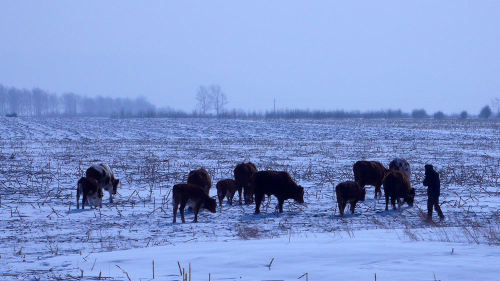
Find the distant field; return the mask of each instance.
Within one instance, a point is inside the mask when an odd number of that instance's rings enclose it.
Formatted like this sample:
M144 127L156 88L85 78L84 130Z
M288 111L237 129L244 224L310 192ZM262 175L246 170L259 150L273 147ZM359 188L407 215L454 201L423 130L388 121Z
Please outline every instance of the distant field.
M90 253L203 241L225 241L266 238L303 233L349 231L368 229L399 229L412 240L458 242L500 245L500 120L376 120L350 119L323 121L290 120L285 121L192 119L117 119L95 118L50 118L44 119L0 118L0 278L7 280L41 275L55 277L80 272L74 267L43 268L37 267L28 271L18 263L28 264L58 255L80 254L84 257ZM287 201L282 215L275 212L275 198L257 215L253 214L254 206L225 206L215 214L201 212L198 224L191 223L192 213L187 213L187 224L172 224L171 187L175 184L185 181L190 170L205 166L215 182L210 195L216 195L215 184L220 179L232 177L234 166L241 161L253 161L259 169L287 170L305 189L306 207ZM353 179L352 166L355 161L364 159L381 161L386 167L395 156L407 159L412 167L412 184L417 190L414 207L386 212L384 199L373 201L374 187L367 187L367 201L358 204L355 214L339 218L333 188L340 181ZM75 190L77 181L91 164L99 162L108 163L122 183L114 204L108 204L108 192L105 192L103 209L76 210ZM423 221L426 204L426 189L421 185L425 163L434 164L442 177L442 208L446 216L446 221L429 224Z

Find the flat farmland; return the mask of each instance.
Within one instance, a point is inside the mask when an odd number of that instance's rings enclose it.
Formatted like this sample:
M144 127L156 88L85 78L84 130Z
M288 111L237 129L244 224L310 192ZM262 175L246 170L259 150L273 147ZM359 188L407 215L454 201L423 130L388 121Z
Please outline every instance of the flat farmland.
M232 243L249 239L263 239L312 233L355 233L362 230L399 231L408 239L415 241L437 241L493 245L500 245L500 120L423 120L407 119L395 120L373 119L307 120L237 120L191 119L25 118L0 118L0 269L0 278L7 280L32 278L39 276L56 279L62 276L78 276L77 266L42 267L39 262L58 256L77 255L85 257L92 253L111 252L121 250L212 241ZM286 170L305 190L305 206L287 200L282 215L275 212L276 198L267 199L260 215L253 215L254 205L225 205L215 213L200 212L199 223L192 223L193 213L186 212L187 224L172 224L171 188L174 184L184 182L190 170L205 167L213 178L211 196L216 196L215 183L223 178L232 178L235 164L252 160L259 170ZM412 167L411 183L416 188L415 207L385 211L385 199L374 200L374 187L367 187L367 201L358 203L355 215L338 216L334 186L342 181L353 180L352 165L358 160L377 160L386 165L395 157L406 158ZM76 183L92 163L108 163L121 181L114 203L108 203L108 192L103 197L103 209L76 210ZM432 223L423 221L426 210L426 189L422 184L425 163L433 164L440 173L442 185L441 200L446 219Z

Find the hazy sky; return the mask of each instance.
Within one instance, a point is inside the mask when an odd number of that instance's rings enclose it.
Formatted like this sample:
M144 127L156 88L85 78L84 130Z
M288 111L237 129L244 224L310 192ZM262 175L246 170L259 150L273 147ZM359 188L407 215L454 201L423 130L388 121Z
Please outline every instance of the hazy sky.
M134 97L142 94L156 104L190 111L195 108L197 86L215 83L220 85L228 97L228 107L255 110L271 109L275 97L279 108L370 110L400 108L406 111L416 108L425 108L431 113L439 109L449 113L465 109L475 114L494 97L500 97L500 1L341 1L77 1L0 1L0 84L25 88L39 87L57 93L72 91L78 94Z

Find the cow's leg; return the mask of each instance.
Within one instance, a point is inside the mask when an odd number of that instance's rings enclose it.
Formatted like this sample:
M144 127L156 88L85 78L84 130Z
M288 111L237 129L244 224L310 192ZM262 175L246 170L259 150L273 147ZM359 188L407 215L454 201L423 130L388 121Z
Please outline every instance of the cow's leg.
M396 198L391 196L391 204L393 208L393 210L396 210Z
M379 194L379 197L378 198L381 198L382 194L381 190L381 186L380 185L376 186L375 187L375 200L377 197L377 194Z
M180 211L182 223L185 223L184 211L186 204L186 202L181 202L180 207Z
M226 194L226 196L228 200L229 205L232 205L233 201L233 196L234 198L235 191L228 190Z
M264 194L259 194L255 193L255 205L256 203L255 210L255 214L259 214L260 212L260 207L262 202L264 198Z
M285 200L282 198L278 198L278 205L279 213L283 213L283 205Z
M113 197L112 192L109 192L110 197L109 198L109 203L113 203Z
M344 214L344 210L345 204L344 206L342 198L337 197L337 201L339 210L340 216L343 216Z
M357 201L353 200L350 202L350 206L351 212L353 215L355 211L356 202Z
M239 199L239 205L242 205L242 186L239 186L237 190L238 191Z
M387 193L385 195L385 210L388 211L388 207L389 197Z
M178 206L178 202L174 202L173 205L173 223L176 223L176 218Z
M397 198L398 209L400 209L402 204L401 199L399 198Z
M87 200L87 197L85 193L83 193L82 202L82 209L84 209L85 204Z
M79 204L79 202L81 190L79 186L77 189L76 200L77 205L77 209L79 209L80 202Z
M222 207L222 203L224 198L224 193L222 192L218 192L218 196L219 202L220 207Z
M201 200L200 202L196 204L193 211L194 211L194 220L193 222L197 223L198 221L198 213L201 207L202 204Z

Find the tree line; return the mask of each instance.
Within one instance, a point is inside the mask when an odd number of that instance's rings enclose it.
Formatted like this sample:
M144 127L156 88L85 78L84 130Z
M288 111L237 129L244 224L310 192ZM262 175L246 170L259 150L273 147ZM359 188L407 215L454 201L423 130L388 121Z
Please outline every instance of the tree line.
M424 109L416 109L410 112L404 112L400 110L356 111L330 110L276 109L265 111L248 111L232 109L227 109L228 100L220 85L215 84L199 87L196 92L196 109L190 112L168 108L158 108L142 96L134 99L126 98L114 98L98 96L93 98L70 93L58 94L50 93L38 88L30 89L20 89L13 87L6 87L0 84L0 116L86 116L127 118L132 117L159 117L182 118L224 118L229 119L233 118L248 119L330 119L353 118L382 118L386 119L409 118L422 119L427 118L440 119L453 118L457 119L478 118L484 119L495 118L500 118L500 98L491 100L491 107L487 105L483 107L477 115L472 115L465 111L455 114L446 114L441 111L430 114Z
M20 89L13 87L6 87L0 84L0 115L3 116L60 116L101 116L105 117L114 116L135 116L139 117L144 116L154 116L156 108L143 97L139 97L134 99L124 98L114 98L98 96L93 98L72 93L56 94L47 92L39 88L30 89Z

